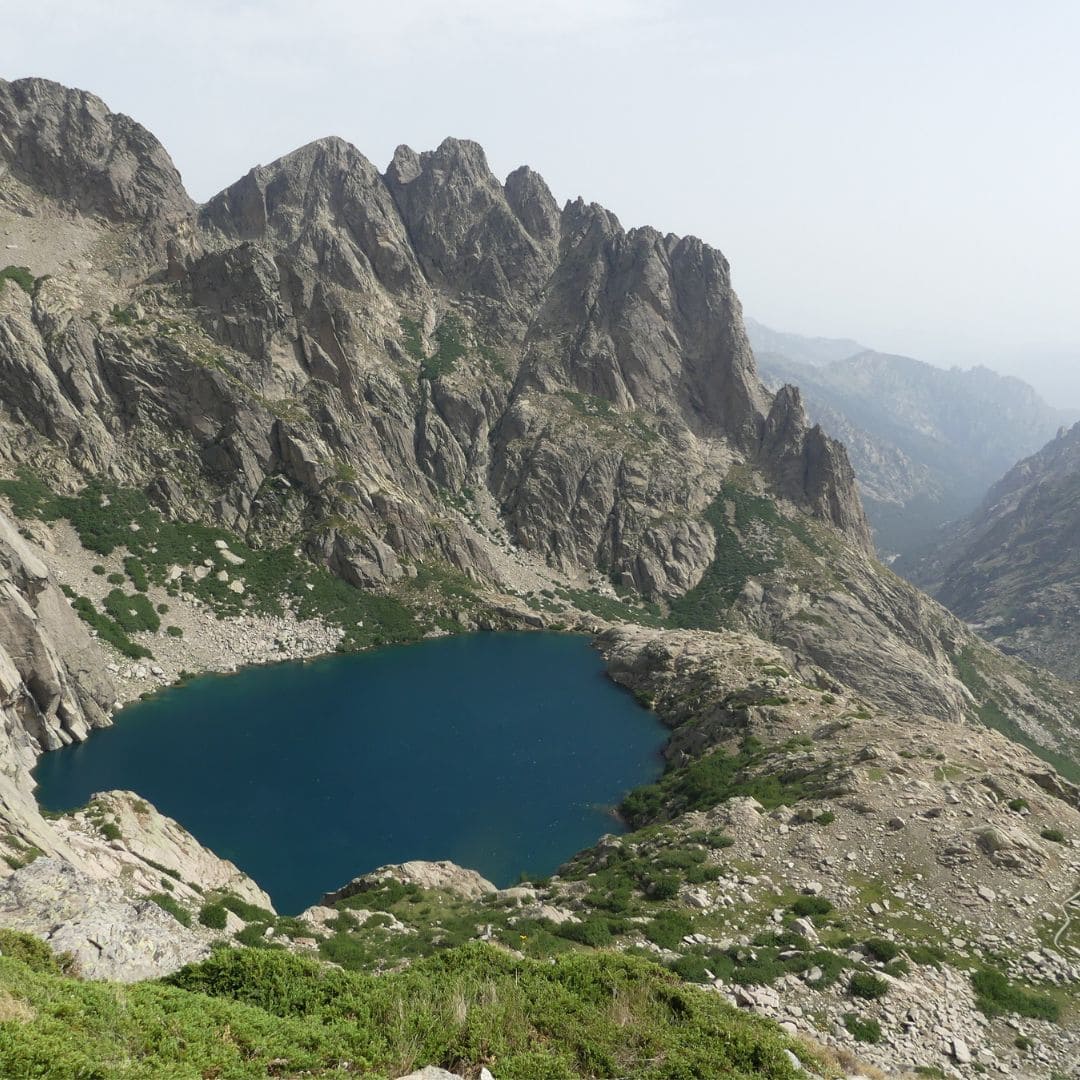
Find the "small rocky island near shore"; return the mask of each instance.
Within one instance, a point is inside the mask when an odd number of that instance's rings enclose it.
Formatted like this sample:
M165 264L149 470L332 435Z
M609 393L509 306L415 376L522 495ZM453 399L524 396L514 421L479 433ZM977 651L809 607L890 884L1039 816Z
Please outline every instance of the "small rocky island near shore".
M807 420L797 388L762 384L724 255L697 238L623 226L611 211L581 198L558 204L541 175L525 166L497 179L479 144L451 138L423 153L401 145L383 170L342 138L321 138L249 173L198 205L155 136L90 93L30 77L0 87L0 386L0 1076L56 1078L409 1077L413 1080L654 1080L1080 1077L1080 696L1061 644L1068 613L1056 606L1052 627L1002 622L1007 585L967 585L961 552L976 548L978 575L1000 568L992 522L1020 523L1004 503L1044 464L1067 490L1065 450L1032 461L948 550L937 595L994 626L986 637L879 562L845 446ZM607 675L667 727L659 779L624 793L609 831L553 870L507 885L441 858L359 866L303 910L281 912L237 852L213 851L137 789L103 791L64 813L40 809L33 772L43 755L94 738L126 705L199 675L489 631L578 633L598 649ZM1025 521L1024 542L1057 554L1040 606L1067 592L1068 542L1037 543ZM483 796L486 775L457 766L451 799ZM417 811L408 761L397 761L396 813ZM368 822L342 819L332 827L361 838ZM426 679L421 647L407 677Z

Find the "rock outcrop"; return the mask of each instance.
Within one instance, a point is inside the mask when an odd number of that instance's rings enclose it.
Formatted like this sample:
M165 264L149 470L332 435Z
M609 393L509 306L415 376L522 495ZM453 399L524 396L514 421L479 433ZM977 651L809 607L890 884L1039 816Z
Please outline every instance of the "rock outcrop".
M474 870L461 867L449 861L413 861L380 867L352 880L341 888L325 895L321 904L327 906L377 888L389 880L426 889L447 892L468 900L474 900L497 893L497 887Z
M196 215L160 145L131 121L108 113L97 99L36 80L4 84L9 173L0 196L0 228L25 255L33 275L53 274L27 297L11 282L0 300L0 362L6 373L0 404L0 459L39 464L45 454L73 480L104 471L141 487L163 473L182 478L169 504L243 530L266 528L258 507L267 483L282 477L295 487L301 515L324 525L307 540L314 554L360 585L385 585L401 577L400 559L444 558L471 574L492 577L492 562L466 525L445 516L445 494L489 491L509 538L565 573L595 571L626 579L650 595L675 595L693 585L707 566L709 528L696 520L730 465L742 459L771 479L782 496L868 546L867 531L842 448L809 429L797 398L772 399L757 379L725 258L697 239L624 228L610 212L578 200L559 210L539 175L519 169L503 184L492 175L479 146L450 138L429 154L400 147L385 175L342 139L322 139L252 172L206 204ZM49 215L57 204L96 224L137 222L153 254L158 233L181 237L130 290L95 281L114 303L93 320L76 299L95 273L36 263L22 208ZM74 141L65 169L47 169L65 137ZM347 486L335 481L344 467L357 475ZM57 220L55 235L77 228Z
M90 877L64 861L41 857L0 883L0 921L4 926L41 936L59 954L70 954L79 973L86 978L126 982L157 978L210 954L208 935L186 929L151 899L133 900L115 883Z

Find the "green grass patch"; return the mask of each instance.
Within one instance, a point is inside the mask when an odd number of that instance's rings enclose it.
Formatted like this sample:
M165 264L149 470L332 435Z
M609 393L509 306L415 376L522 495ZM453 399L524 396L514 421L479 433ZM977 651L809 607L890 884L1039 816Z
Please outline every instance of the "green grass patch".
M149 899L171 915L185 927L191 927L191 913L172 896L167 893L156 893L150 895Z
M876 1044L881 1041L882 1031L880 1024L876 1019L860 1017L853 1013L846 1013L843 1018L844 1026L855 1039L861 1042Z
M977 1007L985 1014L992 1017L1007 1014L1015 1014L1034 1019L1057 1021L1060 1015L1060 1008L1057 1002L1049 995L1025 989L1012 983L999 970L984 968L971 973L972 985L975 991Z
M36 283L35 277L27 267L21 266L8 265L0 271L0 286L7 281L12 281L28 295L33 295Z

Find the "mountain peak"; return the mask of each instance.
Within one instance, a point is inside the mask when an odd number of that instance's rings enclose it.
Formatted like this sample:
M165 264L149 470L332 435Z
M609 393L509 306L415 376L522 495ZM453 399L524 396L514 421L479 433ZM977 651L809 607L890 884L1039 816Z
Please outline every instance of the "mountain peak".
M83 213L98 215L114 222L161 223L189 216L195 208L168 153L151 133L128 116L113 112L95 95L40 78L24 78L11 83L0 79L0 128L6 136L0 143L0 159L15 178Z

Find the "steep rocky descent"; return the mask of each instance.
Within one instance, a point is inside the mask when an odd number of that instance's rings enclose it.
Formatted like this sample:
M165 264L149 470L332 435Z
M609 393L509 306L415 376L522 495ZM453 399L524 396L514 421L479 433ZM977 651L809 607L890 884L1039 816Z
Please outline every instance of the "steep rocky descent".
M1080 678L1080 547L1080 424L1061 432L1039 452L1015 465L990 491L977 511L945 532L941 543L916 567L915 578L1000 648L1076 681Z
M973 510L993 482L1018 459L1033 452L1074 416L1045 404L1031 387L1014 377L1002 377L985 368L944 370L910 358L879 353L852 342L802 338L749 323L748 330L763 379L772 387L796 382L805 395L809 415L848 447L880 551L891 556L901 555L896 568L907 573L907 557L919 554L943 522L955 520Z
M93 977L129 979L158 976L207 953L210 932L186 929L148 898L166 891L175 899L201 904L206 896L221 893L270 910L267 894L230 863L209 852L182 828L131 792L97 794L87 807L59 817L44 817L34 797L31 770L40 753L85 738L92 729L108 724L118 691L108 672L109 657L76 615L42 560L43 552L22 538L6 517L0 514L0 845L0 923L42 934L61 952L72 952L84 973Z

